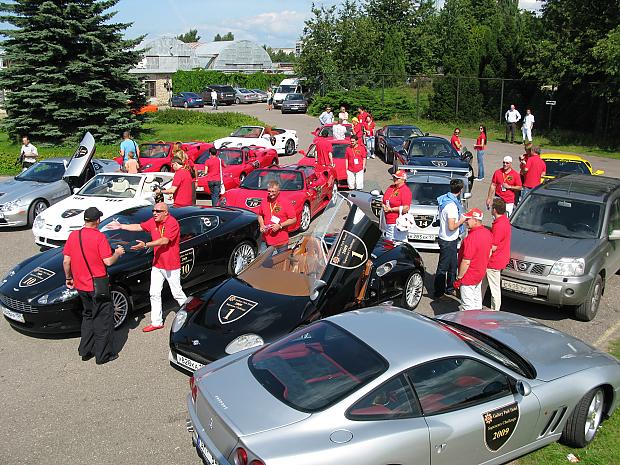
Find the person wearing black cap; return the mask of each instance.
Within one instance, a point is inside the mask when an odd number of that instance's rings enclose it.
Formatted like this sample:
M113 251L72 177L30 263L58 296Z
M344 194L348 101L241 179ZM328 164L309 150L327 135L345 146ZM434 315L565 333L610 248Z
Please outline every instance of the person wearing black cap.
M105 235L98 230L100 219L103 213L94 207L89 207L84 213L85 224L81 230L74 231L70 234L63 251L64 258L63 265L66 278L66 288L77 290L83 305L80 343L78 351L84 361L88 360L94 356L97 364L103 364L116 359L118 355L114 352L112 337L114 326L112 305L108 293L107 297L95 293L94 278L107 277L107 266L113 265L124 252L123 247L119 245L113 253Z

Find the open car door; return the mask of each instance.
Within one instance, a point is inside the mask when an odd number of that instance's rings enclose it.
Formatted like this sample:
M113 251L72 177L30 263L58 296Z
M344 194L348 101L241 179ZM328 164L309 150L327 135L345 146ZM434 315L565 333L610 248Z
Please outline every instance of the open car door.
M91 133L87 132L84 136L79 146L69 161L64 174L63 179L70 185L72 189L80 187L89 179L94 175L94 169L92 168L91 161L96 151L95 140Z

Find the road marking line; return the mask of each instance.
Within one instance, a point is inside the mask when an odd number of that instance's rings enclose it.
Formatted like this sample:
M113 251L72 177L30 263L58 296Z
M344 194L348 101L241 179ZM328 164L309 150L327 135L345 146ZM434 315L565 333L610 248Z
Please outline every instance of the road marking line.
M598 338L594 344L595 347L600 348L612 335L616 330L620 329L620 320L618 321L617 321L615 325L611 327L606 331Z

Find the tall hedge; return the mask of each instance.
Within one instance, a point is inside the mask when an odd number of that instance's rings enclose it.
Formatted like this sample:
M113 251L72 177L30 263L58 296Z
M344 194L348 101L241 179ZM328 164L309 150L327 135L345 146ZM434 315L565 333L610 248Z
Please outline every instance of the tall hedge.
M283 74L270 74L262 72L258 72L250 74L236 73L225 73L218 71L195 69L197 70L185 71L179 70L172 75L173 92L200 92L205 89L208 85L220 84L228 84L237 87L264 89L265 90L271 86L277 86L284 78L291 77Z

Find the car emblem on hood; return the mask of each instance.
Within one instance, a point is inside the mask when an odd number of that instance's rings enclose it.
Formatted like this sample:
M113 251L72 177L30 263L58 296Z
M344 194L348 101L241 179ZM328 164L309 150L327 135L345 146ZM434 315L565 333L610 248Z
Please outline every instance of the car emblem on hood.
M218 312L218 317L221 324L227 324L236 321L244 316L259 304L258 303L245 298L233 295L230 295L221 305Z
M48 279L54 276L56 273L41 267L37 267L22 278L18 284L20 288L29 287L39 284Z
M432 161L432 164L437 167L446 167L448 164L448 162L446 161Z
M68 218L76 216L85 211L82 209L78 209L72 208L74 209L69 209L64 211L61 215L62 218Z

